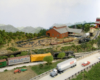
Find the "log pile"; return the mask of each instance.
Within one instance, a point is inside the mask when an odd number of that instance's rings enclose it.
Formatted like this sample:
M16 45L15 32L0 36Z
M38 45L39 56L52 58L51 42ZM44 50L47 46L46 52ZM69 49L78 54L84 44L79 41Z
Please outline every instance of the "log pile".
M65 43L66 42L70 42L74 40L73 38L66 38L62 41Z
M57 39L57 44L60 44L64 42L62 41L64 40L60 39L58 41Z
M50 44L53 45L57 44L57 41L53 40L51 40Z

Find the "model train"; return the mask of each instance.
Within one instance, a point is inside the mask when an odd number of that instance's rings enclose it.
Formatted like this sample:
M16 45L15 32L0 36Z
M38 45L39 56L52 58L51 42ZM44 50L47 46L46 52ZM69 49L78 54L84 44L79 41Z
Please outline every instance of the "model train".
M10 58L0 60L0 67L4 67L8 65L8 66L17 64L22 63L32 62L37 61L43 61L43 58L46 56L51 56L51 53L47 53L43 54L34 54L23 56Z
M4 67L8 65L8 66L17 64L21 63L25 63L39 61L43 61L43 59L45 56L49 56L53 55L54 60L55 59L59 59L57 57L60 52L57 52L52 54L49 52L50 53L38 54L34 54L28 55L17 57L9 58L0 60L0 67ZM66 52L65 53L65 58L71 56L75 57L74 52L72 51L68 51Z

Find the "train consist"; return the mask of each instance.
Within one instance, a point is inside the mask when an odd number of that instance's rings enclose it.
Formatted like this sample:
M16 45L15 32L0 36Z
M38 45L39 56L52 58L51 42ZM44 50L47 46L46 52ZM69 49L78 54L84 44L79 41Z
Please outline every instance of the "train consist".
M37 61L43 61L43 58L46 56L50 56L52 54L50 53L46 53L44 54L34 54L23 56L10 58L0 60L0 67L4 67L8 65L8 66L17 64L21 63L25 63Z
M0 60L0 67L4 67L8 65L9 66L22 63L26 63L38 61L43 61L43 58L46 56L51 56L52 55L54 59L59 59L57 57L60 52L57 52L52 54L50 53L38 54L34 54L28 55L17 57L9 58ZM65 57L64 58L71 56L75 57L74 52L72 51L69 51L65 52Z

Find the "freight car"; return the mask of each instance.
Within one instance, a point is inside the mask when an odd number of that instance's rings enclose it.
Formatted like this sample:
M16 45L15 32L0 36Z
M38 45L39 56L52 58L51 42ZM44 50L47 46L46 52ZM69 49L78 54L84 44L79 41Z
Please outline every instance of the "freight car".
M51 53L46 53L44 54L33 54L29 57L31 57L31 62L36 61L43 61L43 58L46 56L51 56Z
M3 67L7 66L7 62L6 59L2 59L1 61L0 59L0 67Z
M8 65L12 65L21 63L30 62L30 56L28 55L24 56L9 58L7 59L8 61Z
M29 55L17 57L9 58L6 59L8 60L4 59L0 60L0 67L4 67L8 65L8 66L17 64L22 63L30 62L39 61L43 61L43 58L46 56L50 56L52 54L50 53L46 53L44 54L39 54ZM8 63L8 64L7 65L7 63Z

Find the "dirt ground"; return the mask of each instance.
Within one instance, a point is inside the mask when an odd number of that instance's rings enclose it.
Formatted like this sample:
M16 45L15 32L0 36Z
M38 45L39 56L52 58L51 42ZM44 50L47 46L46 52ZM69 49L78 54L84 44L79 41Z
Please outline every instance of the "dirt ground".
M14 70L12 70L4 72L0 72L0 80L28 80L36 76L36 73L33 71L32 71L30 67L27 67L28 70L24 72L14 74L14 72L13 74Z

